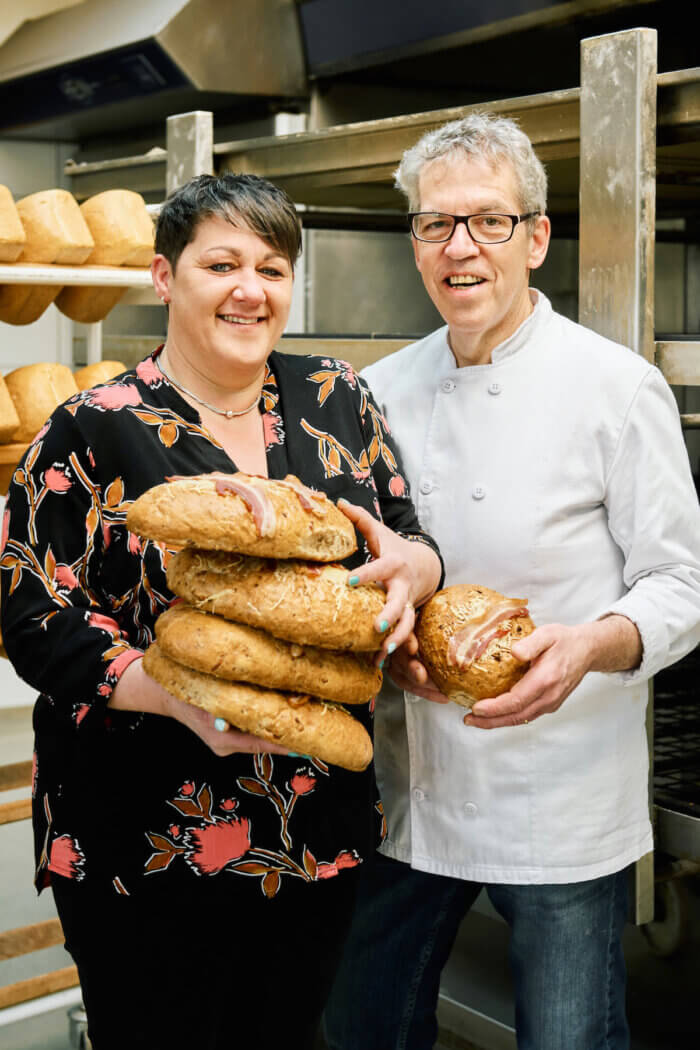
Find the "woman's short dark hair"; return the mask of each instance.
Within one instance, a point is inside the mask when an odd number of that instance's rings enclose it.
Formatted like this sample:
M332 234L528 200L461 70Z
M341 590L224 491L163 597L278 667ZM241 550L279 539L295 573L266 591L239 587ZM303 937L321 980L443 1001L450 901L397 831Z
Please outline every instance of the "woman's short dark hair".
M256 175L226 173L218 176L201 175L192 179L169 196L162 206L156 223L155 252L166 257L174 273L181 253L194 238L199 223L209 217L221 217L235 226L245 226L263 239L288 260L293 268L301 250L301 224L292 201L286 193L267 179Z

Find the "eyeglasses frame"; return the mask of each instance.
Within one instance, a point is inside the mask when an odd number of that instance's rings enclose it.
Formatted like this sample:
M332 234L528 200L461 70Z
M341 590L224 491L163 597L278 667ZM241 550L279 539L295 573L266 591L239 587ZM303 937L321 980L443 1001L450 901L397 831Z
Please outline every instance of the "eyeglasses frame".
M431 244L446 243L451 239L459 223L464 223L470 238L476 243L489 245L508 243L512 238L517 225L522 222L541 215L541 211L534 211L518 215L504 213L490 212L475 213L468 215L458 215L437 211L420 211L407 214L411 234L418 242ZM485 214L496 215L501 218L507 218L511 220L512 224L510 235L503 240L493 241L480 240L472 235L469 225L469 219L481 217ZM453 219L453 227L447 237L438 239L428 239L420 237L416 234L413 225L414 219L421 215L444 215Z

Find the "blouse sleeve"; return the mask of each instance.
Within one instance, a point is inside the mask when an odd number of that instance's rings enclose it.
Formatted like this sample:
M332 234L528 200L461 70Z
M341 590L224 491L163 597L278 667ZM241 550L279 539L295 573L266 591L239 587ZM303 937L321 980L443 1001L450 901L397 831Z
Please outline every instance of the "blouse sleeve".
M433 538L421 528L412 499L408 481L405 475L399 450L391 434L387 421L377 404L365 379L358 375L357 380L361 400L360 411L371 473L376 487L378 506L381 518L387 526L407 539L425 543L434 550L441 562L440 588L444 580L444 564L437 544Z
M59 407L39 434L13 476L4 513L0 573L2 588L2 635L7 652L19 676L50 698L58 710L79 725L87 715L102 718L114 685L130 662L142 654L119 627L113 603L101 589L101 565L106 548L113 539L104 508L119 502L118 491L103 491L97 479L92 452L83 439L71 411Z

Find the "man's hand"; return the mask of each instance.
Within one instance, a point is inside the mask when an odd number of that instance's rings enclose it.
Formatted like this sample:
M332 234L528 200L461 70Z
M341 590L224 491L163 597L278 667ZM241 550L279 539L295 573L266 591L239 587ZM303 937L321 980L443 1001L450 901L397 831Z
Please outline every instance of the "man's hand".
M637 667L642 657L642 644L636 626L624 616L613 615L594 622L573 626L550 624L537 628L533 633L513 644L512 651L517 658L532 664L523 678L508 692L493 698L479 701L465 717L465 724L485 729L526 724L545 714L556 711L589 671L617 671Z
M411 633L406 642L391 656L387 671L391 678L399 688L408 691L425 699L439 703L448 703L449 699L441 693L430 679L422 662L417 658L418 644L415 634Z

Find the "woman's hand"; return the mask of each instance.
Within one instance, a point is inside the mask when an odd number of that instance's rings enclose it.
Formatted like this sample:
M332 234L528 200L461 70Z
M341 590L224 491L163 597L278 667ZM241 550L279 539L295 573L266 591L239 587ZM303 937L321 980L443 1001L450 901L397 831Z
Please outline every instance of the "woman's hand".
M449 702L449 698L442 694L429 677L425 667L418 657L418 640L412 631L407 640L391 657L387 670L389 676L399 688L430 701L443 704Z
M287 749L258 737L237 731L222 719L218 719L212 714L178 699L144 672L141 659L136 659L125 669L112 693L108 706L114 709L136 711L159 714L176 719L197 735L220 758L237 752L289 754Z
M441 568L439 558L427 544L404 539L375 518L364 509L341 498L337 505L361 532L367 542L373 560L353 570L347 579L350 586L380 581L385 587L388 598L374 625L379 633L386 633L378 658L381 662L410 637L415 621L415 607L428 599L434 592L440 580Z

